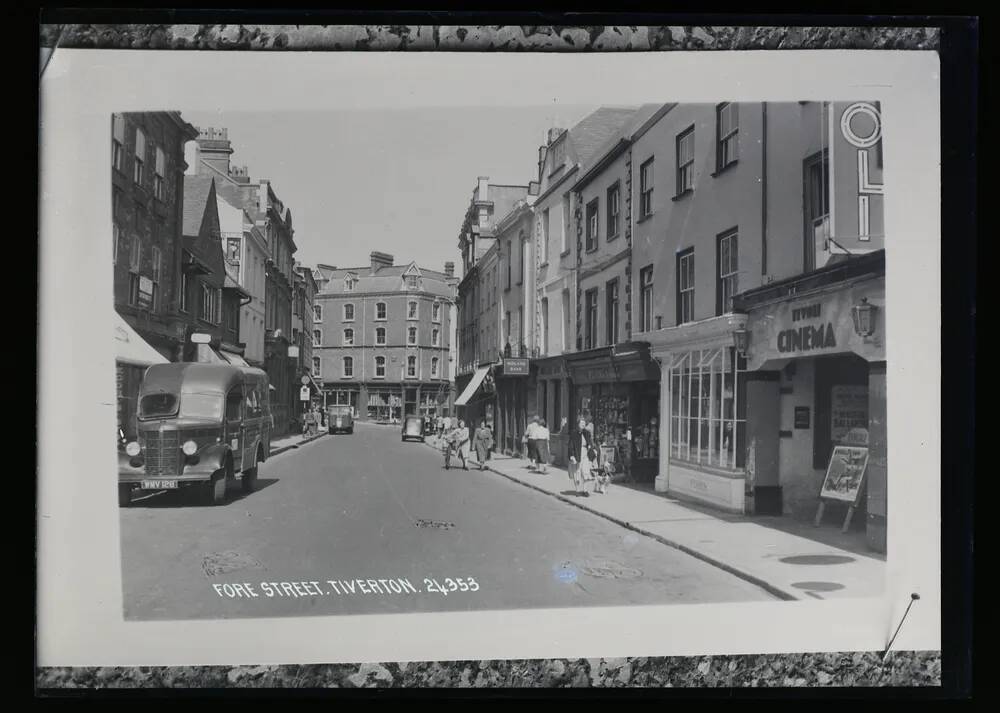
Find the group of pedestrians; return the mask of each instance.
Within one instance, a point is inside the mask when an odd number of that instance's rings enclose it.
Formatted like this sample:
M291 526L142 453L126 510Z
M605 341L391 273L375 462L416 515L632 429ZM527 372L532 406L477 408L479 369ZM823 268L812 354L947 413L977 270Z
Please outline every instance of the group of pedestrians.
M611 477L612 462L602 466L593 435L593 425L581 418L576 427L569 432L569 454L568 473L577 495L589 498L588 484L592 484L592 492L597 493L606 493ZM492 430L486 420L481 421L473 435L463 420L439 416L436 421L437 433L441 439L445 469L450 469L452 456L457 456L461 461L463 470L468 470L468 459L474 449L480 470L484 470L495 446ZM550 443L550 433L545 420L535 416L528 425L522 438L529 464L529 469L542 474L546 474L551 460Z
M490 458L495 445L491 428L485 420L481 421L480 425L472 436L464 421L460 419L454 420L449 417L439 417L436 426L441 441L444 458L445 469L450 469L452 456L456 455L460 459L464 470L468 470L468 460L474 448L480 470L486 470L486 463Z

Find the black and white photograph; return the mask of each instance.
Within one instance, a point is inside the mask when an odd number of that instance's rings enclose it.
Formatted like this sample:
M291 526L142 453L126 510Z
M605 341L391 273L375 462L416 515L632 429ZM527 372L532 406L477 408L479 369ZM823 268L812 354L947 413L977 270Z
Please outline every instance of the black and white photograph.
M559 57L489 56L247 57L147 52L143 61L67 52L48 69L53 94L81 113L43 126L42 176L63 147L76 178L57 176L50 190L89 211L74 253L91 276L84 291L52 288L56 300L84 301L58 340L96 359L94 369L72 371L101 406L75 408L100 437L86 453L51 456L75 462L89 495L68 508L100 507L101 544L119 579L102 580L101 610L140 637L138 626L267 626L290 637L320 626L350 627L354 638L426 615L462 615L433 635L474 640L477 617L528 638L527 613L585 639L591 614L599 631L676 630L675 652L739 653L785 646L780 639L843 626L801 643L803 652L878 638L915 588L909 567L922 559L934 578L937 554L900 539L924 496L935 511L937 432L913 429L913 403L934 404L910 387L935 369L936 353L915 348L921 325L905 312L937 298L920 265L936 270L937 206L913 200L938 182L912 169L934 151L906 151L934 122L909 125L905 112L936 89L924 62L910 88L885 89L896 64L859 77L860 58L819 60L811 90L785 55L786 82L724 52L693 73L645 58L656 81L621 81L637 57ZM913 635L934 641L933 594ZM43 243L69 218L62 209L43 230ZM80 86L109 90L90 106ZM925 249L897 259L896 242ZM777 640L748 633L771 622ZM163 92L142 89L161 77Z

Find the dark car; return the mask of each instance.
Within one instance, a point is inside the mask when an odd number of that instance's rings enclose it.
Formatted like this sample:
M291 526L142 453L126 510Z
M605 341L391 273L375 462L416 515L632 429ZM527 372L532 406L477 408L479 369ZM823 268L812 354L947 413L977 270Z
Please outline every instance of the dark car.
M404 418L402 426L402 435L401 440L405 441L409 439L415 439L424 442L425 438L425 418L411 415Z
M351 407L348 405L332 405L327 407L327 419L328 431L331 435L337 432L353 433L353 419Z

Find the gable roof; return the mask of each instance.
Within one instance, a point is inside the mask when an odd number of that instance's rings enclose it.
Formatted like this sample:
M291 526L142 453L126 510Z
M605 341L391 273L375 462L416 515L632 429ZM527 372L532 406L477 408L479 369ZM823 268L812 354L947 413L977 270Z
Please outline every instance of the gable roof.
M617 146L625 142L631 141L636 137L636 133L643 130L645 126L662 112L665 113L673 104L652 103L643 105L634 111L630 118L626 121L616 130L612 132L604 142L594 149L586 162L581 162L580 176L577 180L577 185L582 186L589 182L596 174L591 174Z
M625 125L637 113L638 107L601 107L584 118L569 130L569 138L578 164L588 164L602 145Z
M184 190L183 203L183 236L188 237L199 235L209 199L213 194L214 178L209 175L185 175L183 183Z

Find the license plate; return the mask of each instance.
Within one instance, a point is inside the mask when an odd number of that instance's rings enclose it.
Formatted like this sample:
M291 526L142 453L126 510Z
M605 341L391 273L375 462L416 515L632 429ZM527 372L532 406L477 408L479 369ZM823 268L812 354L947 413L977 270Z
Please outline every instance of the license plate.
M141 482L141 489L155 490L164 489L178 489L178 482L175 480L145 480Z

